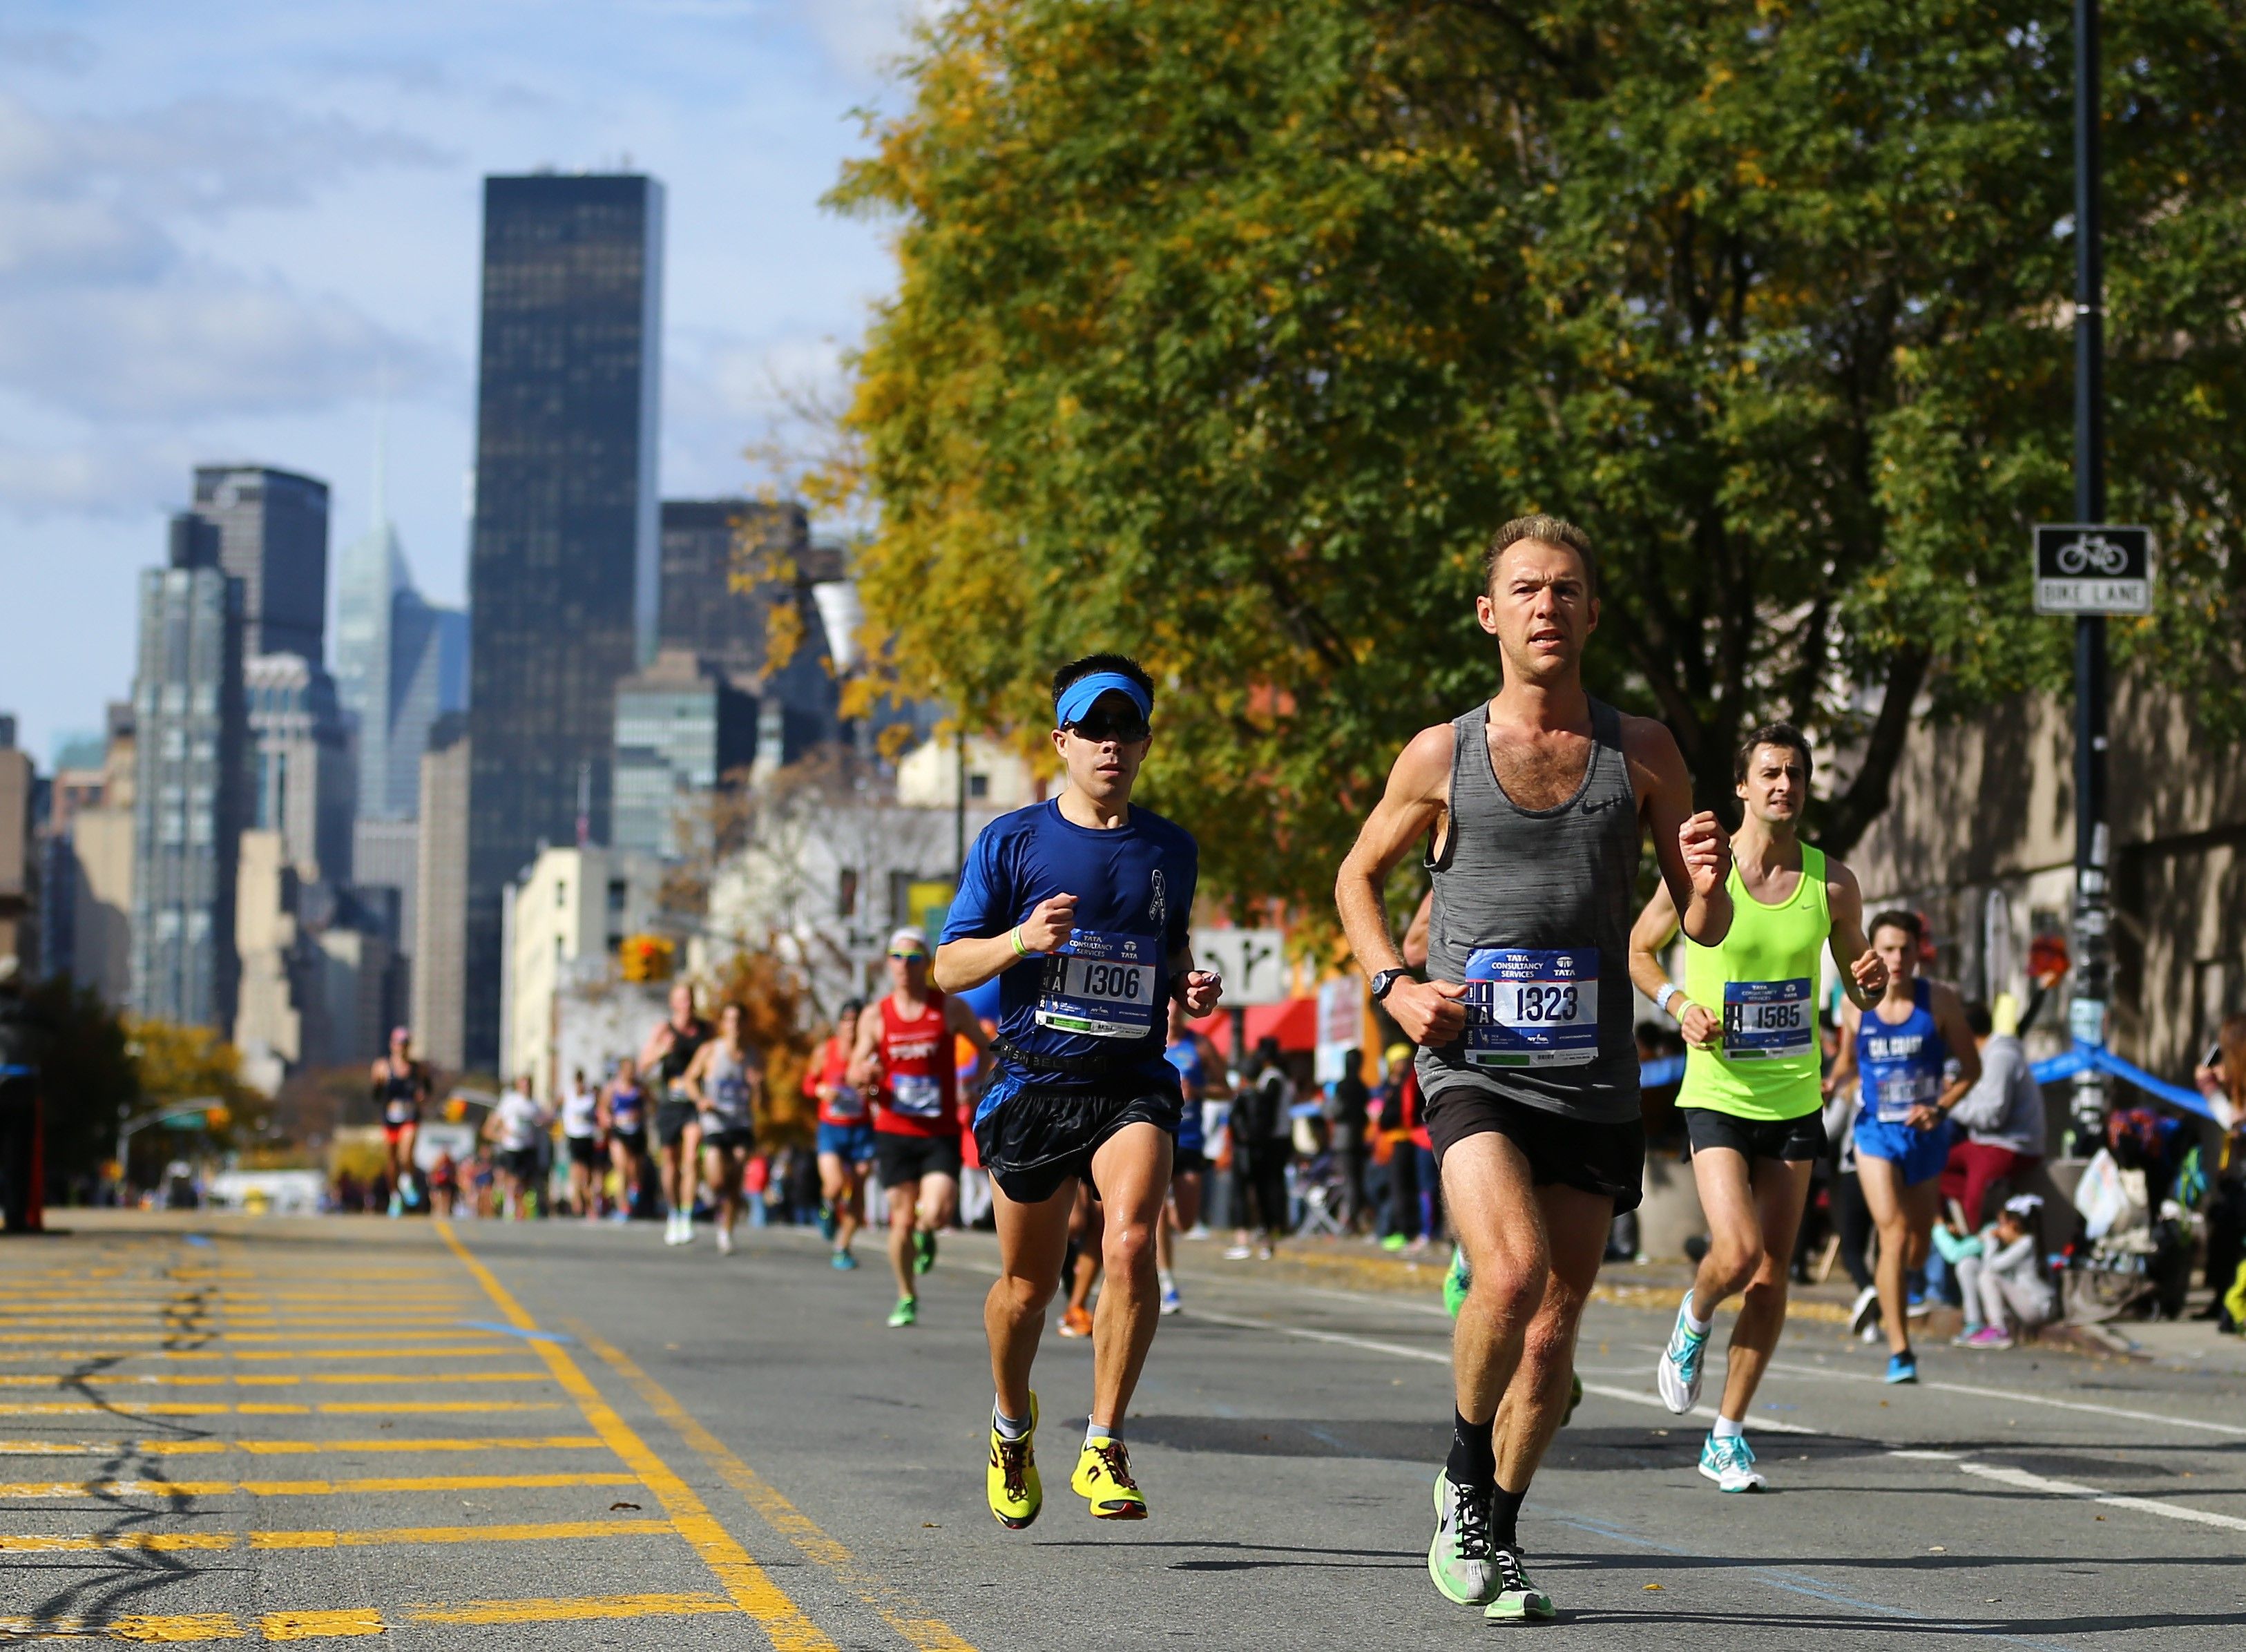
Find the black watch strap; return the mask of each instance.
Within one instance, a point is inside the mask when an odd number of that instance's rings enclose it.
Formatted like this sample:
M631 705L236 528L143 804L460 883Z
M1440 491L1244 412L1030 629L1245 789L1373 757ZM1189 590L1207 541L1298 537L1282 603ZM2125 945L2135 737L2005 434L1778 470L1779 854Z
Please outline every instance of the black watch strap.
M1371 996L1375 1003L1385 1001L1397 982L1405 977L1409 972L1402 969L1392 969L1378 972L1372 978L1371 985Z

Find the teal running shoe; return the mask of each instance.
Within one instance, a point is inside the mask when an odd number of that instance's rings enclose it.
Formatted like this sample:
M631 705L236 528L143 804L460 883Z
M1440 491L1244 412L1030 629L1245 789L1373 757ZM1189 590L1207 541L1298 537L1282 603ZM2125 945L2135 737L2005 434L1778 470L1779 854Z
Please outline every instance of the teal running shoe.
M1443 1283L1443 1297L1450 1315L1455 1320L1460 1312L1471 1286L1471 1272L1462 1248L1455 1246Z
M1524 1553L1516 1547L1499 1547L1493 1551L1493 1565L1497 1584L1496 1592L1485 1608L1485 1621L1498 1622L1553 1620L1556 1615L1550 1595L1534 1586L1526 1571Z
M1490 1490L1457 1486L1448 1479L1446 1468L1438 1473L1433 1490L1438 1526L1429 1550L1428 1569L1436 1587L1446 1599L1461 1605L1483 1605L1494 1600L1499 1581L1494 1567Z
M1917 1371L1915 1353L1908 1351L1891 1355L1883 1380L1889 1384L1915 1384L1917 1381Z
M1657 1383L1661 1399L1672 1413L1681 1415L1690 1411L1698 1401L1702 1378L1702 1360L1707 1341L1707 1333L1691 1331L1686 1318L1692 1300L1689 1290L1681 1302L1671 1337L1657 1366Z
M1755 1456L1744 1436L1719 1437L1712 1432L1705 1439L1698 1470L1703 1477L1712 1479L1724 1492L1750 1492L1766 1490L1766 1479L1754 1468Z

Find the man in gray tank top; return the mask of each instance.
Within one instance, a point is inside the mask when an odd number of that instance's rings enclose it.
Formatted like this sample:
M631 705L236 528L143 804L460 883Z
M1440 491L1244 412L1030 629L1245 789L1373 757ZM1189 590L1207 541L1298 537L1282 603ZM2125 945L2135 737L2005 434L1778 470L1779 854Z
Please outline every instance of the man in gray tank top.
M1731 924L1728 840L1712 813L1693 812L1690 778L1673 738L1661 723L1623 715L1588 696L1581 682L1581 655L1598 615L1594 551L1580 528L1535 515L1501 528L1488 549L1476 618L1498 642L1504 677L1497 697L1453 721L1422 731L1405 748L1337 879L1339 915L1374 996L1420 1048L1418 1064L1446 1207L1472 1273L1454 1335L1455 1438L1435 1487L1437 1525L1428 1568L1440 1593L1498 1620L1552 1617L1551 1599L1528 1579L1515 1528L1522 1497L1569 1403L1576 1329L1614 1215L1640 1202L1644 1146L1627 965L1642 839L1649 833L1684 932L1705 946L1719 943ZM1392 935L1383 897L1390 872L1421 841L1433 887L1426 982L1411 978Z

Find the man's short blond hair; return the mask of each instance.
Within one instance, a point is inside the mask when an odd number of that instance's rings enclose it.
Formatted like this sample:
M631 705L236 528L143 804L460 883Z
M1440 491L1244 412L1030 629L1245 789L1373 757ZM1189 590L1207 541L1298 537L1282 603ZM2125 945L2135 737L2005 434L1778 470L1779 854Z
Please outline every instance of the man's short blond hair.
M1505 551L1516 543L1530 540L1562 547L1576 553L1584 568L1589 595L1597 596L1597 558L1589 535L1574 524L1551 515L1540 513L1514 519L1501 527L1492 538L1485 555L1484 578L1485 592L1494 589L1496 570Z

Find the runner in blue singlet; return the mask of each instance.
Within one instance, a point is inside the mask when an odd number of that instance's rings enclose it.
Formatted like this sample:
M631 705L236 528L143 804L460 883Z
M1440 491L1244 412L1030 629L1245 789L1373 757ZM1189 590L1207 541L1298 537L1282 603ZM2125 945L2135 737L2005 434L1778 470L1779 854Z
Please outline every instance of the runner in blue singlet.
M1200 1222L1207 1161L1202 1104L1207 1093L1208 1057L1201 1037L1192 1030L1181 1004L1170 1005L1167 1061L1179 1072L1182 1106L1175 1135L1170 1196L1157 1237L1158 1272L1161 1291L1160 1312L1166 1315L1178 1312L1182 1303L1174 1273L1175 1238L1180 1232L1191 1233Z
M1179 1104L1178 1072L1163 1059L1166 1004L1175 997L1193 1016L1208 1014L1221 995L1218 977L1194 968L1189 930L1199 852L1190 834L1129 800L1152 740L1153 680L1127 657L1099 654L1066 665L1054 676L1054 747L1068 774L1060 796L998 818L977 836L947 919L933 972L941 990L962 993L998 978L1001 1011L993 1078L975 1113L975 1139L993 1186L1002 1273L985 1309L997 1387L985 1490L994 1516L1011 1529L1030 1525L1043 1505L1031 1443L1035 1416L1029 1374L1063 1260L1078 1179L1089 1176L1102 1196L1106 1287L1099 1308L1090 1424L1071 1485L1100 1519L1144 1519L1147 1501L1132 1477L1120 1431L1157 1322L1160 1291L1153 1247L1168 1186Z
M1909 1341L1906 1273L1923 1266L1939 1200L1938 1181L1952 1137L1947 1114L1980 1077L1979 1056L1956 989L1917 975L1924 931L1916 913L1893 908L1877 913L1870 924L1871 944L1889 973L1884 996L1869 1010L1859 1011L1852 1001L1841 1005L1842 1034L1838 1057L1826 1081L1827 1096L1861 1082L1853 1134L1860 1186L1880 1234L1875 1281L1891 1354L1885 1379L1891 1383L1916 1383L1917 1368ZM1952 1060L1957 1076L1944 1078Z

